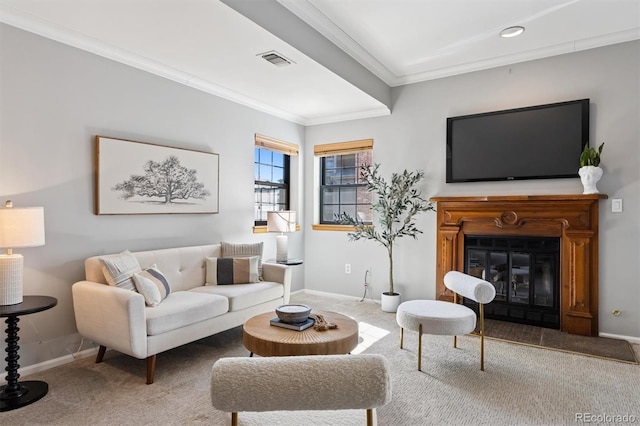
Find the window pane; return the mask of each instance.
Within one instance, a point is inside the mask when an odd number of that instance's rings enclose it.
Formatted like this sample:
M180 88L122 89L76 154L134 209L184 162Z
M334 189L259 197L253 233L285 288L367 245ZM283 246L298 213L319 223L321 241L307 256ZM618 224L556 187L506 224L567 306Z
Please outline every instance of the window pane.
M372 210L369 205L360 205L356 206L358 218L359 221L366 223L372 223L373 221L373 214Z
M347 214L352 217L355 217L356 213L355 205L341 205L341 212L343 212Z
M355 204L356 202L356 189L354 188L342 188L340 191L340 202L342 205L347 204Z
M326 171L325 169L324 181L325 185L335 185L340 184L340 171L336 169L327 169Z
M339 204L339 194L340 190L335 188L323 188L322 193L322 199L325 205L326 204Z
M368 152L323 157L321 161L321 204L320 209L321 223L336 223L336 214L344 212L361 221L372 223L373 213L371 209L371 195L361 181L360 172L360 165L371 164L372 153Z
M272 170L272 182L280 183L284 183L284 168L280 167L274 167Z
M286 210L286 206L288 205L288 199L287 195L289 190L281 188L276 190L276 195L275 202L282 206L284 207L277 210Z
M352 168L356 167L356 155L358 154L346 154L348 155L344 155L340 156L342 161L342 163L340 167L345 168Z
M329 156L323 158L324 166L327 169L334 169L337 167L336 160L336 156Z
M259 167L260 167L259 174L259 180L267 182L271 181L271 167L268 165L260 164Z
M346 169L342 169L342 176L341 183L344 184L355 184L356 182L356 169L354 168L350 168Z
M272 159L273 157L272 164L275 166L280 167L284 167L284 154L282 153L276 152L272 152Z
M336 218L334 217L339 213L339 209L337 205L324 205L322 211L322 219L321 217L322 222L335 222Z
M358 187L356 188L357 194L357 204L361 205L365 205L369 206L372 202L372 194L365 188L367 187Z

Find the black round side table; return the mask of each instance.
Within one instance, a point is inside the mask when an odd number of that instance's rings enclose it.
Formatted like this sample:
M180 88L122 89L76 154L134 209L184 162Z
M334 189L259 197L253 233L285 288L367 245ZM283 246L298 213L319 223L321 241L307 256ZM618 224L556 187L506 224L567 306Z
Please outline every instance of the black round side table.
M26 315L47 310L57 305L57 299L49 296L23 296L23 302L18 304L0 306L0 317L6 317L7 327L5 331L7 336L6 340L7 364L6 369L8 373L6 377L7 384L0 387L0 411L8 411L28 405L44 397L48 391L48 383L40 381L28 381L18 382L19 375L18 352L19 330L18 326L19 316Z

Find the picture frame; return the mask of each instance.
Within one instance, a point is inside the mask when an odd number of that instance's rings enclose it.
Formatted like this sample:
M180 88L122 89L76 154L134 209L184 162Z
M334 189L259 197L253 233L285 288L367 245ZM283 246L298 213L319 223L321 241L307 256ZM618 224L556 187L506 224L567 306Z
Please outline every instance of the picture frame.
M114 138L96 135L94 145L95 215L147 214L214 214L219 212L219 154L214 153Z

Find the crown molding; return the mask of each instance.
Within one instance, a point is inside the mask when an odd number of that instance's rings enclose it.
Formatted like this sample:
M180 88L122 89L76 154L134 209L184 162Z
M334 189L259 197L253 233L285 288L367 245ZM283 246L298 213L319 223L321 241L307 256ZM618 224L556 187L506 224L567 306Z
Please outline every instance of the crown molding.
M536 49L511 55L507 55L482 61L477 61L407 75L396 78L394 82L390 84L393 87L453 76L471 72L484 70L499 67L565 54L636 40L640 39L640 28L637 28L610 34L547 47L542 49Z
M334 123L338 122L385 116L391 115L391 110L385 106L382 107L350 113L313 117L306 118L305 123L306 126Z
M640 39L640 29L636 28L606 35L547 47L511 55L507 55L486 60L470 62L453 66L427 70L411 74L401 75L397 72L393 72L341 29L330 19L307 0L276 0L355 59L390 86L393 87L457 75L522 62L614 44Z
M206 80L167 65L110 45L99 40L54 24L13 8L0 4L0 22L97 55L153 74L184 85L222 98L297 124L305 125L307 118L281 110Z

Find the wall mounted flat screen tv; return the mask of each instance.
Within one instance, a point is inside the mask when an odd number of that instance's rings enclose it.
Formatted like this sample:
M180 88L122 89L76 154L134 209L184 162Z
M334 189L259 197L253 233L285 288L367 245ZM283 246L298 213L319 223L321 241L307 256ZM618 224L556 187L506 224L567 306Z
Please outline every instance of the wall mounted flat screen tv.
M446 183L465 182L578 177L579 156L589 139L589 98L572 101L447 118L447 150Z

